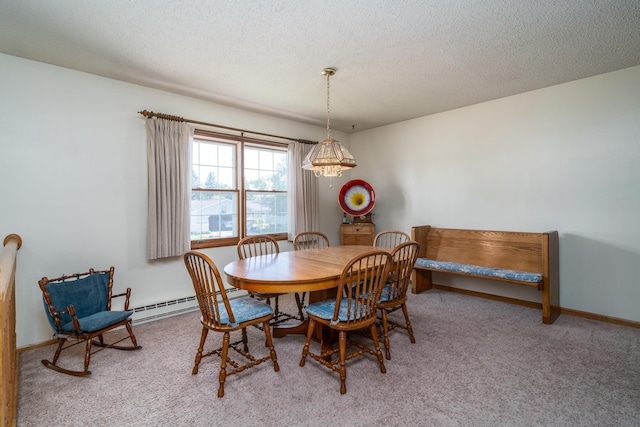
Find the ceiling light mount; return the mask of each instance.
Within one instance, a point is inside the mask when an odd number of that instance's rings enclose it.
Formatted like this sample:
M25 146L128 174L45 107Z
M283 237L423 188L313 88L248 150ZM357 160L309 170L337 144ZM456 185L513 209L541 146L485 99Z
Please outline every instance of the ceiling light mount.
M321 74L327 76L331 76L335 75L336 71L334 68L324 68L321 72Z
M330 77L336 74L335 68L325 68L320 72L327 77L327 138L317 143L305 158L302 163L302 168L313 171L316 177L326 176L329 177L336 176L340 177L343 170L348 170L356 166L355 159L351 154L339 141L335 140L330 137Z

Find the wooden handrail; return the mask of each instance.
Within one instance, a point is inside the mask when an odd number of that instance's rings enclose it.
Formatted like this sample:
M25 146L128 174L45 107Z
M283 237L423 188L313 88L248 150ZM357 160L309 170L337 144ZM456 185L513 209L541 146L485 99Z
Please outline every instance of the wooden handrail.
M0 359L1 383L0 418L4 427L15 426L17 421L18 373L15 326L16 322L15 301L15 273L17 252L22 244L22 240L18 234L10 234L3 240L4 247L0 255L0 318L1 322L0 343L1 348Z

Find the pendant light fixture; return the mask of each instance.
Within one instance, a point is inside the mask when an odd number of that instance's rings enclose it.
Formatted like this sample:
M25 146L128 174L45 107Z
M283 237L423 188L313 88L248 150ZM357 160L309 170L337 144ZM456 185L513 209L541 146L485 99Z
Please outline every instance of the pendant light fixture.
M313 171L316 177L326 176L327 177L340 177L343 170L348 170L356 166L355 159L351 154L339 141L335 140L330 137L330 77L334 75L337 70L330 68L324 68L321 73L327 77L327 138L317 143L305 158L302 163L302 168Z

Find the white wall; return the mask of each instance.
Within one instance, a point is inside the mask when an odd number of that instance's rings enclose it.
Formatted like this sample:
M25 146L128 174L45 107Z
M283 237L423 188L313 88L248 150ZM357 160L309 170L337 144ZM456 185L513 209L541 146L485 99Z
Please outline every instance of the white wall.
M145 257L147 175L144 118L136 112L145 109L217 124L284 136L318 140L325 137L325 127L307 125L244 111L6 55L0 54L0 198L0 239L11 233L18 233L24 241L18 254L16 282L17 312L17 346L21 347L51 339L51 331L45 317L37 281L44 276L52 277L84 271L91 267L100 269L116 266L116 289L132 288L131 308L192 295L193 290L181 258L149 262ZM342 218L335 198L345 178L334 181L334 188L329 188L325 180L321 186L322 205L332 207L323 214L321 228L335 244L339 244L338 225ZM233 247L207 250L220 269L238 257ZM348 135L334 132L339 139L348 145ZM282 250L290 250L292 245L285 243Z
M374 218L378 229L395 228L410 231L411 226L429 224L438 227L530 231L558 230L560 237L560 302L562 307L640 322L640 66L619 71L358 133L351 135L351 149L359 164L352 177L366 179L374 186L377 196ZM539 301L540 294L531 288L440 275L439 283Z

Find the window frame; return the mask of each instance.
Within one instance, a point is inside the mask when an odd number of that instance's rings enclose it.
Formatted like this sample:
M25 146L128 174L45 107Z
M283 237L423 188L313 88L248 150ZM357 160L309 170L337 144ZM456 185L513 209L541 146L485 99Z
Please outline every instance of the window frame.
M191 192L196 191L228 192L235 193L237 198L238 226L238 236L205 239L201 240L190 240L191 249L198 249L230 246L234 246L244 237L252 234L247 234L246 226L247 222L247 193L255 192L280 194L287 193L287 206L291 192L287 181L287 191L277 190L247 190L245 183L245 150L247 146L260 149L270 149L283 152L287 155L287 175L291 173L289 169L289 143L284 143L248 137L241 135L234 135L202 129L195 129L193 139L206 142L210 140L214 143L220 143L234 145L236 158L235 165L235 189L213 189L190 187ZM273 237L277 240L288 240L288 227L289 221L287 221L287 231L278 233L264 233ZM192 159L190 166L192 169L194 164Z

